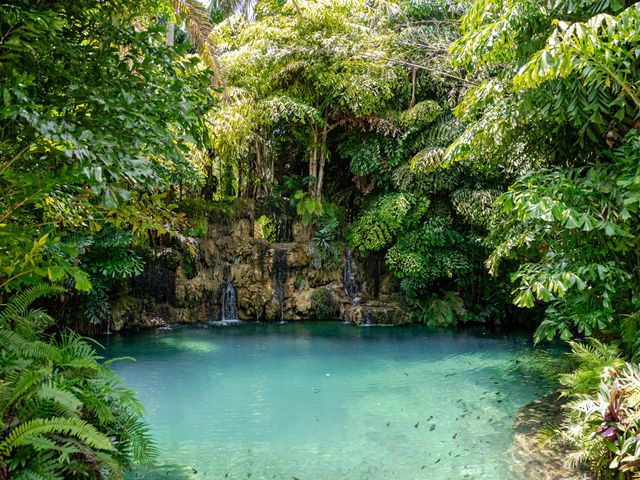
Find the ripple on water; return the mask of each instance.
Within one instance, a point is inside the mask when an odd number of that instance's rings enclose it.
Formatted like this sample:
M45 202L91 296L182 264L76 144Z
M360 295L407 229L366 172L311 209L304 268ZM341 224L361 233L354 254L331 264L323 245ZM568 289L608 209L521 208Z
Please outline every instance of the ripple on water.
M537 376L525 376L514 367L516 358L532 348L526 338L437 332L418 327L386 329L360 329L339 324L290 324L281 326L248 325L234 328L186 329L114 339L108 349L108 356L133 355L138 361L117 363L115 367L138 394L147 408L147 419L160 446L162 463L158 471L138 470L131 478L200 479L206 478L315 480L336 479L512 479L506 454L511 442L511 428L515 412L546 389Z

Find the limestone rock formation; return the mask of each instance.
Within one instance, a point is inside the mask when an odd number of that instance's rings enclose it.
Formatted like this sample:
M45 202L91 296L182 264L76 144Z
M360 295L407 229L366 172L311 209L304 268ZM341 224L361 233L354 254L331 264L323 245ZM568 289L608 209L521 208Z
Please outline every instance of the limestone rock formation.
M301 241L282 243L270 243L254 236L253 223L247 217L231 221L211 223L205 237L197 238L198 254L195 258L167 248L157 252L156 258L149 261L144 274L133 282L133 296L115 300L112 305L114 330L149 327L170 323L185 323L219 321L222 317L221 306L225 291L229 291L229 280L235 292L237 317L242 321L268 321L318 319L337 319L363 325L406 323L407 318L394 299L393 281L386 275L375 281L364 281L355 299L352 286L344 288L345 268L352 277L364 277L363 267L349 259L325 265L313 242ZM303 229L294 225L294 232Z

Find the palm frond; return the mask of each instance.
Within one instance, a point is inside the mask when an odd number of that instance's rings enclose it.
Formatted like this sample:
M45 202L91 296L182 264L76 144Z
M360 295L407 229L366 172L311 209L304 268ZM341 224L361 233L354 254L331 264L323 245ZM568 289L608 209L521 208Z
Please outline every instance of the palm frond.
M213 70L214 74L213 82L215 86L223 86L221 69L214 46L209 37L213 27L209 19L208 12L202 3L197 0L171 0L171 4L173 8L176 18L184 24L187 34L197 49L200 56L204 64Z

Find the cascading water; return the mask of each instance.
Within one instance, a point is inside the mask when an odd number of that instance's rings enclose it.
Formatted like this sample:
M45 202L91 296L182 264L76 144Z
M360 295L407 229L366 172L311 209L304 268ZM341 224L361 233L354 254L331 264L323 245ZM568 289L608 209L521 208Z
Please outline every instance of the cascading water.
M230 271L226 273L226 281L222 288L221 303L221 322L228 323L234 323L239 321L237 310L237 297L236 290L231 281Z
M346 295L352 305L356 305L360 304L361 299L359 295L360 291L353 270L353 265L351 252L347 249L345 252L343 272L343 287Z
M285 290L285 285L288 275L287 250L281 249L277 249L274 253L272 268L274 283L274 291L279 302L280 314L280 321L284 322Z

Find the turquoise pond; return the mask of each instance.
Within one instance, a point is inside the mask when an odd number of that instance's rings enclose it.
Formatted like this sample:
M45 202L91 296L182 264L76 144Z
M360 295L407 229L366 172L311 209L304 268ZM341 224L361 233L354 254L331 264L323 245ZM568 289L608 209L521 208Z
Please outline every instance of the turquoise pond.
M157 468L132 471L130 478L163 479L409 480L414 479L511 479L509 450L512 439L512 424L516 410L548 391L541 378L524 367L533 349L528 335L498 334L480 330L435 330L417 326L360 328L338 323L290 323L281 325L247 324L232 327L180 328L135 334L104 336L98 339L107 347L107 357L134 356L138 361L120 361L113 365L129 386L138 392L161 453Z

